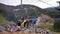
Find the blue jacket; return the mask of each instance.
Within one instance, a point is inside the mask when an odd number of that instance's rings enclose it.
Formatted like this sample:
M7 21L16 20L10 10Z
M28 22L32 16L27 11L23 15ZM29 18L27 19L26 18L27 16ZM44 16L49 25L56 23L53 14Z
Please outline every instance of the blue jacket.
M33 21L30 23L35 24L37 19L35 18L30 19Z

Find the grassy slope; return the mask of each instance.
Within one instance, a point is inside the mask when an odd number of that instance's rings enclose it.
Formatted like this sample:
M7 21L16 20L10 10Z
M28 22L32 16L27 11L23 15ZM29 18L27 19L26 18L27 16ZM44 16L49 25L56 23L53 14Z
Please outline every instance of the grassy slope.
M8 22L0 13L0 24L9 24L9 20Z

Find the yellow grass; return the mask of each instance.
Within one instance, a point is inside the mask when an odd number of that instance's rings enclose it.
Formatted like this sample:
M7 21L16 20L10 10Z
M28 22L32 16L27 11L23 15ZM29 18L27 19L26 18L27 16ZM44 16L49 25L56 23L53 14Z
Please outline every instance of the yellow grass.
M55 34L60 34L60 32L55 32Z
M34 33L30 33L20 32L0 32L0 34L34 34ZM36 34L41 34L39 33L35 33Z

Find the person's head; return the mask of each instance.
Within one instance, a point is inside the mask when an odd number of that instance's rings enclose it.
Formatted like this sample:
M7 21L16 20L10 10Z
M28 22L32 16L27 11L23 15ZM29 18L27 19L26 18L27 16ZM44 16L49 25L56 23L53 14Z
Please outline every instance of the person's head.
M24 17L20 17L21 20L24 20Z
M28 16L27 15L27 19L30 19L32 17Z

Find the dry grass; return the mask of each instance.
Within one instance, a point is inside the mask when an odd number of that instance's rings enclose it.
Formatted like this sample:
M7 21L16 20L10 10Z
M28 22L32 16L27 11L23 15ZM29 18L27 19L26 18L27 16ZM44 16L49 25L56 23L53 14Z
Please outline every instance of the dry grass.
M20 32L0 32L0 34L34 34L34 33L30 33ZM36 34L41 34L39 33L35 33Z
M55 32L55 34L60 34L60 32Z

